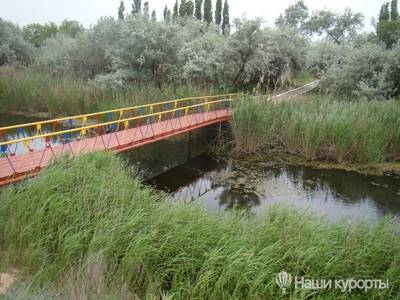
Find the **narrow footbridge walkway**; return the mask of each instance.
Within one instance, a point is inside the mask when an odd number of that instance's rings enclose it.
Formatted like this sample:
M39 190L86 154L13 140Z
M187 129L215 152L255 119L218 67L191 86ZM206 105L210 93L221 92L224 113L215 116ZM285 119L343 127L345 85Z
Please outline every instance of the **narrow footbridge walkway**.
M216 123L229 120L232 109L232 101L239 95L235 94L227 94L225 95L187 98L137 106L121 109L63 118L0 128L0 186L19 181L26 177L35 175L44 167L66 155L74 156L84 153L102 150L110 150L116 152L121 152L189 131Z
M41 169L64 156L74 156L84 153L102 150L110 150L116 152L121 152L173 136L216 123L227 121L230 117L234 100L238 98L240 94L227 94L214 96L193 97L131 107L57 119L0 128L0 186L19 181L27 177L36 175ZM272 97L271 101L276 102L303 94L317 87L318 80L304 86L276 96Z

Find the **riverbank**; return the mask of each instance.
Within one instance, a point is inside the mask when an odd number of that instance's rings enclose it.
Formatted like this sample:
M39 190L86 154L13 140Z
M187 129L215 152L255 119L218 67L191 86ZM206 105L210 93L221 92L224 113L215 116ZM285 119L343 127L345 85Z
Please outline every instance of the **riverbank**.
M329 161L339 163L351 163L370 164L386 162L396 162L400 160L400 106L398 100L378 101L353 101L337 100L331 96L315 95L310 95L280 103L273 103L263 98L257 101L245 97L240 101L236 102L232 124L235 143L235 152L240 153L277 153L275 152L297 154L310 161Z
M197 205L172 204L167 196L141 184L120 159L109 153L97 153L58 163L46 169L36 178L1 191L0 212L0 244L5 253L1 262L3 268L12 267L20 270L19 281L9 293L9 297L21 295L60 295L66 298L81 295L128 295L143 298L173 297L177 299L199 298L274 298L283 296L275 281L276 274L283 270L295 276L304 276L308 278L365 279L381 279L389 282L389 289L356 290L351 293L356 297L394 299L400 295L398 284L400 280L400 239L398 234L399 222L385 217L375 226L371 227L366 224L331 224L322 218L281 207L270 208L262 215L245 218L233 213L208 214ZM344 298L351 295L336 289L314 291L302 289L287 288L287 296L296 298L321 297L328 299Z
M340 170L352 172L355 172L362 175L389 176L400 177L400 162L363 163L351 162L342 162L340 163L332 161L327 161L309 160L303 156L284 152L276 150L272 150L267 153L253 153L250 155L242 153L230 153L229 158L238 161L256 162L263 161L269 161L271 165L283 163L284 164L292 166L303 166L316 169L325 170ZM227 159L221 156L220 159Z

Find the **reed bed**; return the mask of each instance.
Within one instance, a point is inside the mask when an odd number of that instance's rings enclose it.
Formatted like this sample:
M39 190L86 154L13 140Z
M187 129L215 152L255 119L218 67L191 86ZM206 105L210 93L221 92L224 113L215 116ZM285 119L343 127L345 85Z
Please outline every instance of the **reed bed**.
M244 98L237 102L233 118L233 127L237 151L248 152L278 150L300 154L310 160L327 160L341 162L350 162L373 163L400 160L400 100L376 101L352 101L336 100L329 96L313 95L275 104L265 99L258 99Z
M29 284L21 284L7 294L8 298L29 297L49 298L55 293L60 298L106 298L110 295L121 298L121 294L112 292L116 290L143 299L267 299L283 298L302 299L308 298L346 299L350 296L362 299L368 298L395 299L400 296L400 242L398 221L386 217L373 228L366 223L352 224L330 224L323 218L281 207L273 207L260 216L244 217L237 213L209 214L196 205L172 204L166 194L161 194L142 184L121 159L109 153L98 153L78 157L72 161L64 160L44 170L38 177L2 191L0 197L0 247L3 251L2 265L20 268L21 282L25 279ZM335 289L314 291L289 288L284 296L275 282L275 275L283 269L295 276L305 276L309 278L356 279L368 278L389 280L389 290L353 291L351 295Z
M201 88L194 85L187 84L183 85L166 85L161 89L149 84L132 84L123 88L110 89L106 89L93 86L86 80L70 76L56 76L32 69L26 69L22 70L6 67L0 68L0 112L6 112L13 111L34 113L39 112L48 112L52 115L69 115L93 112L97 111L124 107L186 97L209 95L216 93L212 88Z

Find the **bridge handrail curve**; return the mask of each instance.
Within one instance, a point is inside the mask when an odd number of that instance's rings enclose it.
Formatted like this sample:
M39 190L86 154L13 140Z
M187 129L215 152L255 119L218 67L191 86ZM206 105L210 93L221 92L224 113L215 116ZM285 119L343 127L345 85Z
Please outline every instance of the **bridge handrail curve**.
M189 109L218 103L227 102L234 100L234 98L226 98L192 105L159 112L122 119L96 124L83 126L60 131L53 132L37 135L25 137L23 138L0 142L0 146L5 146L26 141L51 137L58 136L69 133L80 132L90 129L128 122L148 118L154 116L158 116L166 114L184 110L186 116ZM147 107L152 105L156 105L169 103L173 103L180 100L180 101L198 99L203 99L217 97L219 96L208 96L204 97L198 97L186 98L156 103L154 104L149 104L143 105ZM239 94L227 94L221 96L235 96ZM118 110L112 110L117 113L123 109L116 109ZM19 128L25 124L20 125L16 127ZM143 106L138 106L137 108L142 108ZM1 130L8 127L4 127L0 129ZM52 122L56 122L55 120L51 120ZM67 118L68 120L72 118Z
M33 127L38 125L51 124L57 122L67 121L72 120L80 119L102 115L119 112L121 111L126 112L126 111L149 107L154 106L167 104L171 103L187 101L192 100L200 100L204 99L213 98L233 96L237 96L240 94L234 93L230 93L228 94L215 95L207 96L203 96L189 97L171 100L162 101L154 103L143 104L124 108L108 110L104 111L91 113L59 118L29 123L23 124L11 125L13 126L0 127L0 131L6 131L14 129L18 129L22 127Z

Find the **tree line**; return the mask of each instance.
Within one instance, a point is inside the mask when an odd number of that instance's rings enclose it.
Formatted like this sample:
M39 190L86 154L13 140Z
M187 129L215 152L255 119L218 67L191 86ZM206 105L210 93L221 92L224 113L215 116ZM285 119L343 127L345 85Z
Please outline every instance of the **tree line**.
M181 0L180 3L176 0L172 10L166 5L163 11L163 20L166 22L179 22L179 18L194 18L207 24L214 22L218 27L220 27L223 34L229 34L230 30L230 26L229 7L228 0L224 0L224 4L222 4L222 0L216 0L215 10L213 15L212 0L195 0L195 3L191 0ZM143 14L147 19L151 18L152 21L157 21L156 11L152 10L150 17L149 1L144 2L142 7L142 0L133 0L130 13L133 15L138 14ZM123 20L126 16L126 11L125 2L121 0L118 10L118 19Z
M265 91L292 84L299 73L308 72L321 79L322 88L326 91L348 97L367 98L388 98L400 95L400 73L397 67L400 63L400 35L394 30L384 34L386 26L395 28L399 22L397 0L383 3L374 32L362 32L364 16L348 9L338 13L325 9L310 12L304 0L300 0L289 6L279 17L273 27L263 25L263 19L236 18L228 27L223 27L225 8L228 14L227 3L222 7L222 0L216 2L215 11L210 10L211 2L198 0L193 3L187 0L176 2L172 12L166 6L163 19L158 20L155 13L151 13L148 1L142 5L141 0L133 0L130 12L126 12L125 4L122 0L117 17L104 17L88 29L84 29L78 22L67 20L58 26L52 23L28 25L21 29L10 22L0 20L0 65L26 66L59 76L70 75L86 79L92 85L113 89L134 85L151 84L161 88L167 85L184 85L188 83L220 89Z

